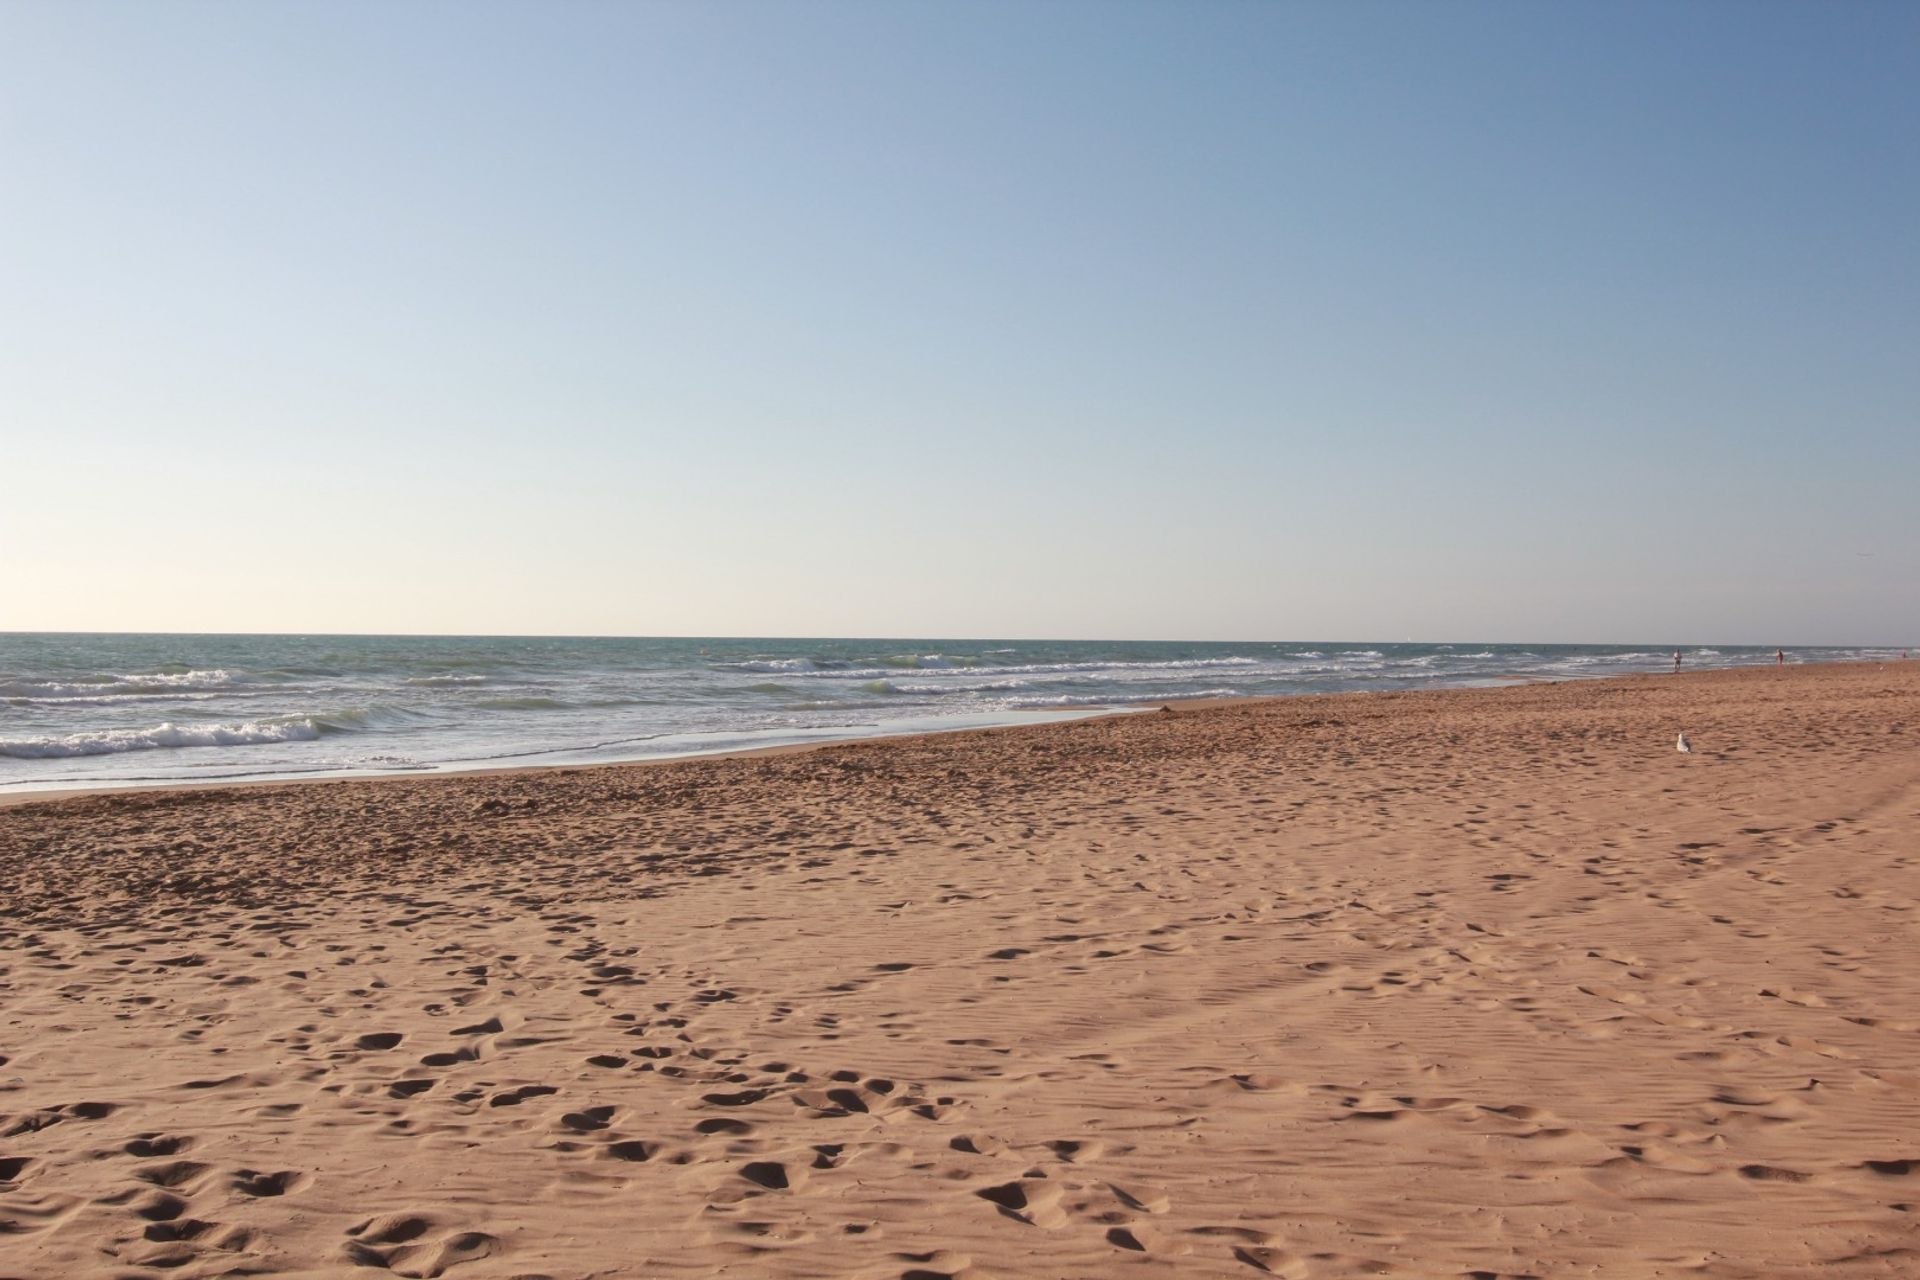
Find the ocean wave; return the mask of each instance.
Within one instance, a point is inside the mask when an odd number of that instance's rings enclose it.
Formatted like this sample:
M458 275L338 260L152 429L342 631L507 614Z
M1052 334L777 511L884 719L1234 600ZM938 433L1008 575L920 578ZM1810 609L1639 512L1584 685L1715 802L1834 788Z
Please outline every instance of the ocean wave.
M83 706L117 705L131 703L151 703L156 695L150 692L138 692L104 693L92 695L77 694L58 698L15 695L5 692L10 686L0 686L0 701L21 708L55 712L68 708ZM168 693L164 699L170 703L213 701L231 695L214 691L194 691Z
M100 755L158 749L265 744L316 740L328 731L343 731L316 717L300 717L222 725L179 726L168 722L151 728L84 731L65 735L0 740L0 756L23 759L37 759Z
M0 697L24 700L55 700L173 694L186 690L227 688L246 682L245 678L222 668L179 672L123 673L101 673L64 680L21 680L0 684Z
M1028 711L1148 710L1175 699L1441 686L1512 670L1560 680L1671 670L1674 647L1434 645L1279 641L1241 647L1038 642L1006 647L957 640L747 641L710 653L669 642L502 642L470 653L384 639L317 647L300 640L220 642L172 664L176 642L103 642L48 658L38 641L15 652L0 635L0 791L72 777L104 782L148 775L223 776L360 767L376 749L431 767L525 750L543 752L563 736L602 756L655 750L617 745L628 735L660 733L675 739L715 734L853 736L853 719L886 726L1018 721ZM1681 647L1689 670L1772 662L1774 649ZM1791 655L1803 661L1900 656L1894 650L1807 648Z
M922 659L912 669L936 679L949 670L958 678L1001 677L1013 675L1049 675L1096 672L1110 674L1113 678L1148 677L1158 673L1261 666L1261 658L1239 657L1129 661L1074 661L1047 663L1009 664L929 665ZM753 662L727 665L726 669L747 672L781 674L792 677L862 681L890 678L906 665L858 666L832 666L817 664L811 660L795 659L772 663Z
M855 678L866 675L897 670L964 670L978 666L978 659L970 657L951 658L940 654L897 654L866 657L856 660L801 658L747 660L712 664L716 669L736 672L784 675L820 675Z
M1065 695L1008 699L1006 705L1015 709L1036 709L1150 704L1174 701L1248 696L1244 690L1233 688L1213 688L1176 694L1099 696L1093 695Z
M783 674L810 673L822 670L822 666L811 659L792 658L788 659L754 660L713 664L716 669L741 672L767 674Z
M1597 655L1573 655L1562 658L1548 659L1550 665L1573 666L1615 665L1626 663L1671 660L1671 653L1639 651Z
M244 682L245 677L224 669L190 669L185 671L126 674L109 674L108 679L112 681L151 686L178 687L223 687Z
M1263 660L1253 657L1234 656L1230 657L1127 661L1092 661L1001 665L988 668L976 669L978 674L1041 674L1055 672L1093 671L1138 672L1201 670L1248 667L1261 665Z
M509 654L503 653L471 656L447 654L443 652L432 656L421 664L444 668L487 668L510 667L522 665L521 660Z
M918 683L895 683L892 691L906 694L930 696L948 696L958 694L1003 692L1029 688L1032 682L1024 679L1002 679L968 682Z

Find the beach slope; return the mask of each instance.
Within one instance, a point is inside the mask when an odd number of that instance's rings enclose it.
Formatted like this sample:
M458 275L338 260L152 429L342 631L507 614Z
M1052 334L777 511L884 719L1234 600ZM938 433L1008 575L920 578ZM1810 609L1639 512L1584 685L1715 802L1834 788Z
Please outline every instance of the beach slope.
M1310 697L665 765L83 796L0 809L0 1276L678 1276L1901 1276L1920 1264L1920 663L1726 671L1467 691Z

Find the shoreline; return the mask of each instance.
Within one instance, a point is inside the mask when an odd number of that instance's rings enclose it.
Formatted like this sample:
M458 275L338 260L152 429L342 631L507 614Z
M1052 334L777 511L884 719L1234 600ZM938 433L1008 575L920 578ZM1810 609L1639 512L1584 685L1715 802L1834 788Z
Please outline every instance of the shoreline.
M577 763L518 764L380 772L351 772L227 779L109 782L94 786L63 786L37 790L0 790L0 809L93 796L291 787L357 782L384 783L497 776L535 775L552 772L666 766L690 761L781 756L853 744L905 742L933 736L999 732L1158 712L1165 706L1187 711L1323 698L1356 699L1397 697L1412 693L1456 694L1533 685L1588 684L1673 679L1674 672L1646 672L1583 677L1552 677L1525 673L1479 678L1472 683L1405 689L1366 690L1238 697L1165 698L1135 705L1096 706L1069 710L1028 709L1019 720L990 725L969 725L828 738L817 741ZM1793 664L1785 668L1751 665L1705 668L1677 673L1683 679L1726 674L1886 666L1886 661L1863 660L1854 662Z
M1051 1276L1712 1275L1718 1280L1870 1280L1911 1249L1920 1124L1920 969L1920 664L1882 662L1186 704L1169 711L651 763L95 794L0 809L0 1272L106 1280L249 1273L315 1280L361 1266L474 1280L540 1276Z
M588 762L415 769L405 771L302 774L284 777L245 777L226 780L108 783L97 786L50 788L46 790L0 791L0 810L22 805L92 796L334 784L338 783L420 781L616 768L662 766L691 761L780 756L855 743L878 743L973 732L986 733L1134 714L1154 708L1144 707L1131 709L1092 707L1068 712L1041 710L1030 713L1037 718L993 725L965 725L941 729L924 729L755 747L719 749L658 756Z
M580 767L1073 717L1099 706L1119 710L1212 696L1252 697L1497 685L1515 679L1601 678L1663 671L1659 646L1270 643L1047 642L1007 646L950 641L523 642L461 638L441 644L370 638L336 645L305 637L208 637L196 644L137 635L75 639L72 645L1 644L0 795L52 795L161 787L440 774L536 766ZM1689 651L1688 670L1770 664L1775 651L1739 646ZM1807 662L1876 660L1892 651L1857 648L1801 652Z

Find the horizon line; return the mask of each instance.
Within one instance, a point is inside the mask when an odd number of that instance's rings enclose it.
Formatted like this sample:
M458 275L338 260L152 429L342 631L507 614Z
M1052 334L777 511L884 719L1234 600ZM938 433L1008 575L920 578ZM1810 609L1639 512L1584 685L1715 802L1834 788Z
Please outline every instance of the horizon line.
M0 631L0 637L154 636L190 638L568 640L683 640L809 642L832 641L877 641L911 643L938 641L982 642L1007 641L1035 644L1285 644L1450 646L1480 644L1507 647L1618 647L1656 643L1652 641L1604 640L1569 641L1468 639L1427 640L1337 639L1303 637L1210 639L1160 637L973 635L762 635L703 633L658 633L380 632L303 630L295 631L178 631L21 629ZM1656 647L1676 644L1683 648L1787 648L1776 641L1662 641ZM1915 643L1850 641L1846 642L1799 642L1798 648L1870 648L1911 649Z

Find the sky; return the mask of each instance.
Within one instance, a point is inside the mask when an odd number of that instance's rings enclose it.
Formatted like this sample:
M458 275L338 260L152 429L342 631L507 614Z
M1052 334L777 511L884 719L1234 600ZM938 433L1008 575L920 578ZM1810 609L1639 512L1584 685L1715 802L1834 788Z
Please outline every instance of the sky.
M591 3L0 0L0 630L1727 642L1920 644L1920 6L1902 3L843 2Z

